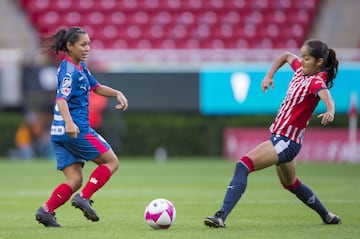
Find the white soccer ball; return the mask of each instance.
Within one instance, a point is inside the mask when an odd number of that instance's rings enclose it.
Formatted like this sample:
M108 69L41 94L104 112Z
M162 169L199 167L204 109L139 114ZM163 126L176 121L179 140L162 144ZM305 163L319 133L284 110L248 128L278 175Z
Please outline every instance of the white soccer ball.
M175 220L176 216L176 210L173 204L173 203L166 199L162 198L157 198L159 199L155 199L148 204L145 209L144 217L148 225L155 229L168 229L172 224Z

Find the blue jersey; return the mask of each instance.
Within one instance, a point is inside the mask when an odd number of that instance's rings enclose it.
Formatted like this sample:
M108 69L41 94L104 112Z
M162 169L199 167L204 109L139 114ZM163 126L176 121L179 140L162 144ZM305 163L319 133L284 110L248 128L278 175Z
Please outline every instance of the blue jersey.
M56 99L62 98L62 99L66 100L68 105L71 116L75 124L79 127L80 133L88 131L90 127L89 124L89 114L88 110L89 98L89 94L90 90L93 90L99 86L98 81L91 75L84 62L80 62L80 65L75 65L67 56L60 64L57 73L58 86L57 91ZM65 123L63 118L60 113L56 103L55 102L54 115L51 131L51 136L60 136L65 135Z
M110 145L94 130L89 126L89 113L88 109L89 101L89 92L100 86L100 85L88 70L84 62L80 62L80 65L74 65L71 60L67 57L61 62L57 73L58 85L56 99L66 100L68 105L70 114L74 122L78 127L80 131L75 139L66 134L65 127L65 122L59 111L57 104L55 102L53 122L51 128L51 139L57 161L57 169L62 170L70 165L77 163L84 164L85 160L92 160L110 149Z

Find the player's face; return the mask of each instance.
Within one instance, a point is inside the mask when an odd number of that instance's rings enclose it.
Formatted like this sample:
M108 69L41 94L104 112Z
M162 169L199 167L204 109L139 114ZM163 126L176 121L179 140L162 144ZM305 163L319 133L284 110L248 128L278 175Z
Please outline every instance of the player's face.
M90 39L88 35L89 34L80 34L79 36L79 40L69 47L69 56L73 61L75 64L79 64L80 61L84 61L87 59L90 48Z
M323 58L321 58L317 60L312 56L310 54L309 46L305 45L301 47L301 58L302 70L305 76L306 75L311 75L321 71L322 59Z

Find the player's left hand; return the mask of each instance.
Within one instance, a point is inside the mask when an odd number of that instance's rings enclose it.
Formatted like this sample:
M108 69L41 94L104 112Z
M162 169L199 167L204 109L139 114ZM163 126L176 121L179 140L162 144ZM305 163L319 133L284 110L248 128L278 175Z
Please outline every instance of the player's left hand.
M329 123L332 122L333 122L334 118L334 114L330 112L328 112L320 114L316 117L318 118L322 118L321 120L321 124L325 126Z
M125 111L128 107L128 101L127 99L122 92L118 91L120 92L118 92L116 97L119 103L120 104L117 104L115 108L118 109Z

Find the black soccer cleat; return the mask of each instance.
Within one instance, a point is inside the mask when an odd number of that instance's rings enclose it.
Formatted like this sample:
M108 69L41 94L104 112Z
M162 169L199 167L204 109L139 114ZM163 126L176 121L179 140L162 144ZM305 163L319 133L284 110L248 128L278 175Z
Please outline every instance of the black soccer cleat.
M55 214L54 212L50 213L51 212L47 212L42 208L44 207L40 207L37 211L35 217L35 218L38 222L42 224L46 227L61 227L61 225L57 223L56 219Z
M94 221L99 221L99 218L94 209L92 208L93 200L84 198L79 195L81 194L77 193L72 199L72 206L76 207L74 208L79 208L83 213L85 217L89 220Z
M323 224L329 224L327 225L336 224L340 224L341 222L341 218L338 216L334 214L329 212L326 216L324 221L323 219Z
M212 228L225 228L225 224L222 218L221 219L221 214L223 214L219 211L217 212L216 212L214 216L212 216L204 218L204 224L209 227Z

